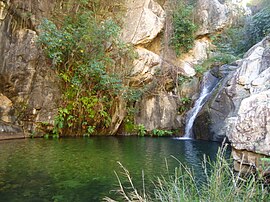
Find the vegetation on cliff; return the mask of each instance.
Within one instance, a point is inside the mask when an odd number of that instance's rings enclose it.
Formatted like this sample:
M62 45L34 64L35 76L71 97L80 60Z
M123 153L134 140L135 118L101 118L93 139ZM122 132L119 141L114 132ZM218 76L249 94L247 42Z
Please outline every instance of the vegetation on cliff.
M179 0L175 2L178 2L173 6L175 6L173 11L172 16L173 34L171 40L171 44L175 51L177 55L188 52L193 46L195 38L195 32L197 29L197 27L193 21L194 21L193 16L193 6L188 4L181 0L180 2Z
M51 65L55 70L63 82L62 98L55 121L55 125L54 134L58 135L65 134L85 134L89 135L99 131L105 132L110 128L112 115L118 98L123 97L128 94L129 90L125 84L125 79L129 72L129 66L132 62L134 56L130 47L122 42L119 37L120 28L114 19L98 15L102 13L100 10L104 11L101 2L98 3L90 1L82 1L68 5L74 13L64 16L62 20L55 23L49 20L45 19L39 28L40 32L38 41L41 45L45 53L51 60Z
M253 15L245 17L238 23L226 29L219 34L213 36L213 41L216 46L218 51L229 56L241 57L254 45L260 41L266 36L270 33L270 20L269 22L270 14L270 6L265 3L267 1L259 1L250 5L251 7L254 13ZM253 9L252 8L263 7L261 10L255 10Z

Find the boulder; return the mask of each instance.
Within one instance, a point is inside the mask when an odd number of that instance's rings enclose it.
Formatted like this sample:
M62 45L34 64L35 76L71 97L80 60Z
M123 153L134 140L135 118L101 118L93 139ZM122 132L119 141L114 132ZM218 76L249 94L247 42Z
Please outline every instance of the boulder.
M178 115L177 112L177 101L175 97L164 92L162 93L157 94L159 95L151 96L146 96L138 103L138 107L139 111L135 119L136 124L143 124L147 130L148 131L150 131L156 128L168 130L177 129L182 125Z
M217 31L222 29L227 26L231 23L229 13L230 12L228 6L225 4L221 3L217 0L198 0L197 2L195 15L195 19L196 23L200 26L196 34L197 36L201 35L205 35L217 32Z
M165 13L161 6L153 0L140 0L136 1L130 0L126 0L127 11L126 15L124 19L124 27L122 31L122 37L125 42L131 43L135 45L149 43L160 33L164 26L165 20Z
M229 124L227 127L227 135L234 148L238 150L244 150L251 151L257 153L268 155L270 156L270 94L270 89L257 94L254 94L249 97L242 100L241 104L236 117L229 118Z
M225 65L211 71L214 76L222 78L219 82L219 87L215 89L215 90L209 98L202 109L198 114L193 127L193 132L198 140L199 139L217 141L222 141L226 136L226 124L225 122L230 112L234 110L234 104L229 94L232 94L232 89L228 89L228 83L232 78L237 68L236 66ZM235 86L235 82L230 85Z
M260 154L244 150L237 150L233 148L232 149L232 156L234 160L234 170L238 172L240 171L243 173L247 173L259 171L263 171L267 167L269 171L269 163L262 161L262 158L264 158L267 156Z
M11 116L10 116L13 104L12 105L12 101L7 98L7 97L0 93L0 119L3 121L7 122L11 122Z
M195 121L194 132L200 134L210 134L209 136L205 136L201 139L223 140L221 137L227 137L231 143L234 150L242 155L244 150L249 156L253 153L270 156L270 85L270 36L268 36L254 46L246 53L241 61L238 61L238 65L237 69L233 69L227 76L223 74L224 78L217 91L210 99ZM245 158L245 164L255 164L251 158ZM240 162L236 154L234 157L238 163Z
M160 56L144 48L136 48L136 51L138 55L137 59L134 60L133 65L134 65L131 72L130 77L130 85L135 86L141 86L147 83L151 82L154 77L155 73L156 73L161 70L161 66L162 62Z

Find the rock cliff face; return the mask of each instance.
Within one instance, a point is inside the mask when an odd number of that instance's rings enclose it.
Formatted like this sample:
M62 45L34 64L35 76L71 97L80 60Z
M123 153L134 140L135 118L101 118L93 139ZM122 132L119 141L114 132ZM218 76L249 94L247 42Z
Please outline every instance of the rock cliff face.
M147 88L140 102L135 104L139 107L139 111L135 118L136 124L144 124L149 131L155 128L171 130L183 127L185 115L179 113L179 99L184 98L194 98L198 90L199 82L195 77L194 66L207 58L211 43L208 34L216 32L231 24L233 15L230 6L217 0L197 0L196 6L195 19L200 25L193 49L180 57L176 57L169 44L169 39L172 33L171 21L170 17L172 8L171 1L163 0L156 1L152 0L125 0L126 14L124 18L124 26L122 32L122 38L125 42L133 44L138 55L130 75L130 85L139 88ZM12 139L15 130L21 131L20 134L28 134L38 132L44 124L52 124L57 111L57 104L61 94L59 81L54 71L50 69L50 61L45 58L36 43L36 39L38 35L38 27L41 18L50 16L54 6L61 6L61 1L46 0L42 1L36 0L27 1L13 0L1 0L0 5L0 77L1 81L0 88L0 134L9 134ZM113 126L111 134L115 134L121 126L126 114L124 101L120 100L112 119ZM179 88L178 80L181 75L191 78Z
M233 15L229 5L223 4L216 0L212 1L208 1L198 0L196 4L195 18L199 25L199 29L196 34L197 38L194 43L194 48L187 53L177 57L174 51L170 48L169 39L172 33L171 21L170 16L173 9L173 4L169 1L165 1L162 7L152 0L141 0L134 5L134 1L127 1L128 12L123 35L125 41L130 42L136 45L139 58L134 62L135 66L132 73L131 82L134 86L142 87L149 84L158 85L161 90L163 85L165 88L157 93L150 94L143 96L142 100L137 104L139 112L135 119L137 124L144 124L149 131L155 128L171 130L172 129L183 128L185 115L179 114L179 101L182 98L194 98L199 86L198 80L191 78L189 82L185 82L179 89L177 82L178 78L182 76L193 78L196 74L194 66L203 61L209 57L208 53L211 47L211 41L207 35L218 31L231 24ZM159 40L157 49L153 50L149 44L154 43ZM163 41L158 37L162 31L164 37Z
M238 62L238 66L234 69L226 76L220 88L214 96L210 100L196 120L195 130L194 131L200 139L220 140L226 136L231 143L234 149L233 155L237 162L241 162L242 156L245 164L253 164L260 156L253 155L256 153L263 155L270 155L270 121L269 117L270 113L270 79L269 75L270 71L270 35L254 46L247 52L242 60ZM212 134L206 137L204 134ZM206 118L208 121L204 122ZM244 155L249 155L245 157Z
M40 4L39 1L22 2L23 1L13 1L0 1L0 60L0 81L1 79L0 90L1 95L0 104L0 108L1 120L6 123L0 122L1 129L0 133L6 134L4 138L19 137L14 131L19 131L22 138L25 134L35 132L40 122L53 123L53 119L57 109L57 100L59 97L58 83L56 75L50 70L49 65L42 53L39 49L36 44L37 33L36 29L40 18L46 16L49 12L50 1L44 1Z
M270 36L269 36L249 50L244 59L241 63L239 68L236 72L234 77L235 79L235 83L233 89L236 100L235 102L236 108L232 117L228 117L227 132L227 136L232 143L234 148L238 150L246 150L267 155L270 155L270 103L270 79L269 75L270 67ZM246 96L241 97L241 91L246 91Z

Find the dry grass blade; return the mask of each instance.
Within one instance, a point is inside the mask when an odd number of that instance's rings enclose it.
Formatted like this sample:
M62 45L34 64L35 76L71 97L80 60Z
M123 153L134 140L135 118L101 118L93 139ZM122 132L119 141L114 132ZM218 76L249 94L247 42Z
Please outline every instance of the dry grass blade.
M140 195L134 185L130 174L128 170L119 162L116 162L119 164L123 171L123 175L128 179L128 182L132 191L129 191L127 192L117 173L114 170L115 175L116 175L119 186L119 189L115 191L118 192L124 200L124 201L129 202L146 202L146 196L144 180L144 173L142 173L143 175L143 196ZM115 202L115 200L108 197L105 197L103 200L107 202Z

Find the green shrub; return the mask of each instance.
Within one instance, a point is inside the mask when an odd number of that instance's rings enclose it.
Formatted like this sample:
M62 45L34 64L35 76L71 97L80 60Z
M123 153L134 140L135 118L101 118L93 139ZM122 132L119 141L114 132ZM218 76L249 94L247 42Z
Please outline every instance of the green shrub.
M192 99L188 97L182 97L180 100L180 106L178 110L179 113L181 114L185 112L190 109L192 103Z
M247 24L246 28L247 42L249 42L248 45L249 48L253 45L257 43L270 33L270 7L268 4L268 6L257 13L253 16Z
M138 136L145 136L147 132L147 131L144 125L142 124L138 124L140 125L137 125L136 129L138 132Z
M65 16L62 22L58 22L58 25L45 18L39 28L40 32L38 41L45 53L51 60L52 66L58 74L62 81L63 92L58 115L55 119L55 128L54 133L59 134L92 134L98 131L104 131L110 127L115 99L123 94L129 89L123 84L128 71L128 65L127 61L132 62L134 56L130 47L122 42L119 37L120 27L111 19L104 19L100 21L95 17L95 13L89 10L89 1L81 1L75 4L79 10L69 15Z
M184 1L177 1L176 7L173 11L172 18L173 30L173 34L170 43L176 52L176 53L179 57L180 54L188 52L193 46L195 38L194 34L197 28L197 27L193 22L192 14L193 10L193 8L191 5L187 5L182 2Z
M155 128L152 132L152 135L155 136L161 137L164 136L169 136L173 134L173 132L168 130L156 129Z
M232 55L237 58L241 57L254 45L260 41L266 36L270 33L270 8L268 4L267 6L262 9L252 16L247 18L245 24L239 24L224 30L223 32L216 35L212 36L213 44L217 46L217 51L223 54Z

